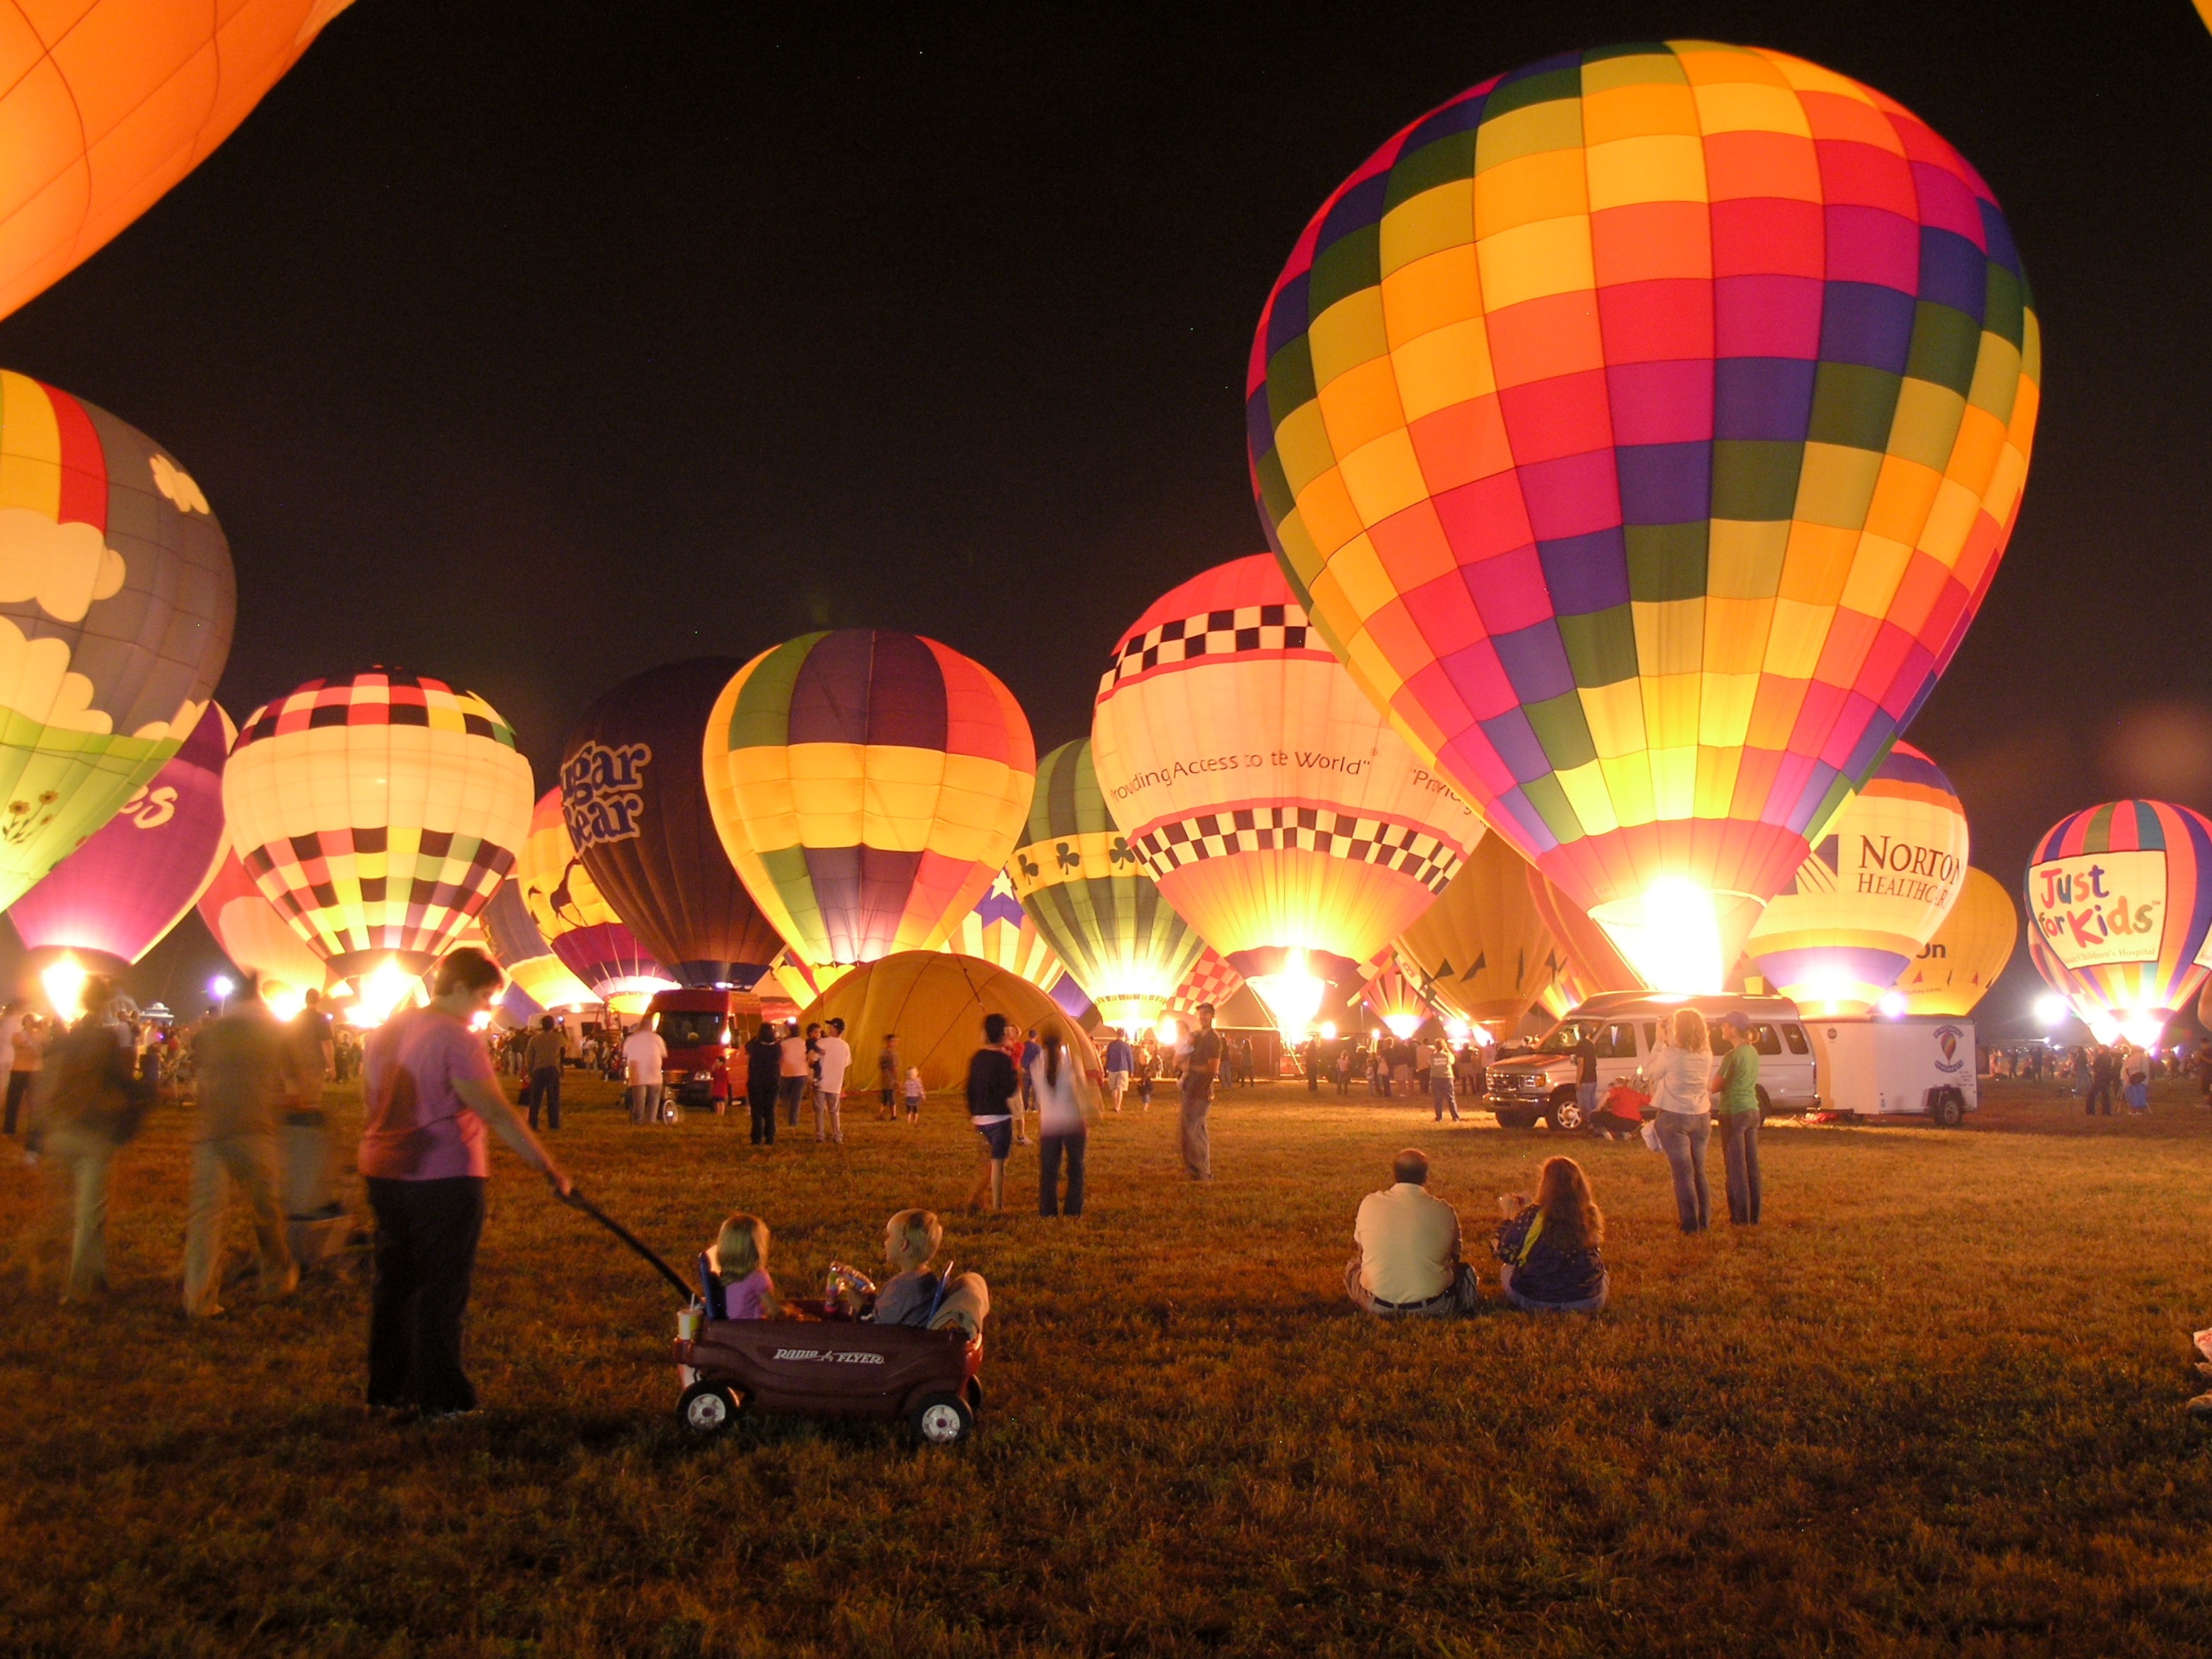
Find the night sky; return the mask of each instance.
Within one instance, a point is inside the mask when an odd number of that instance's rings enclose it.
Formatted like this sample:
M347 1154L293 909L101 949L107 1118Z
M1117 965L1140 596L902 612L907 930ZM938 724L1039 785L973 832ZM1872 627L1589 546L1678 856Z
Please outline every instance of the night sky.
M1243 370L1257 313L1296 236L1328 191L1396 128L1476 80L1557 51L1613 40L1699 35L1790 50L1872 84L1912 107L1974 161L2003 202L2027 264L2045 339L2045 403L2020 526L1978 622L1911 732L1962 788L1980 866L2015 884L2036 835L2067 810L2134 791L2212 809L2212 578L2204 574L2212 376L2212 41L2184 0L2083 10L2010 4L1354 6L1182 21L824 15L763 23L721 9L359 2L213 156L119 240L0 327L0 362L102 404L169 447L198 479L229 535L240 592L236 642L218 695L235 716L309 677L393 663L479 690L514 722L544 788L569 724L603 690L652 663L700 653L746 656L810 626L890 625L924 631L987 663L1024 702L1042 750L1085 732L1098 670L1122 628L1164 589L1208 564L1263 548L1243 452ZM188 1002L221 959L194 917L141 969L136 989ZM2020 1006L2025 947L1990 1015Z

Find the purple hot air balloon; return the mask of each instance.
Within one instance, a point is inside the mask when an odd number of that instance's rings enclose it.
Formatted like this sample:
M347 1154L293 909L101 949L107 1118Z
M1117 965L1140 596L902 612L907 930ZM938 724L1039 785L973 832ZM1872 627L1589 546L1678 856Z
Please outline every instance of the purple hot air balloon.
M64 949L102 957L111 969L138 961L158 943L195 903L216 873L224 849L224 822L220 779L236 728L219 706L210 703L178 752L100 829L14 903L8 913L26 947Z

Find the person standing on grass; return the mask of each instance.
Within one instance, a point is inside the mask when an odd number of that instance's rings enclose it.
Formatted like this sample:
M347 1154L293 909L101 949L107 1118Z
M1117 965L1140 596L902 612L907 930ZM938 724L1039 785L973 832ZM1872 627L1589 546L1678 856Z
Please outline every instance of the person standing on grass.
M773 1146L775 1139L776 1113L784 1046L772 1022L763 1020L746 1046L747 1091L750 1116L750 1144Z
M1140 1111L1148 1112L1152 1101L1154 1085L1159 1071L1160 1060L1156 1037L1152 1032L1146 1031L1135 1047L1133 1060L1133 1075L1139 1094ZM2212 1084L2208 1084L2208 1096L2212 1096Z
M462 1330L484 1214L489 1165L488 1125L564 1200L572 1183L506 1099L483 1041L471 1024L488 1015L503 982L501 972L483 952L465 946L442 957L433 971L430 1003L394 1014L368 1039L364 1066L365 1120L358 1160L375 1220L367 1399L371 1410L450 1417L475 1411L477 1395L462 1367Z
M972 1054L966 1082L966 1095L971 1121L986 1145L986 1162L967 1200L970 1207L981 1207L988 1194L989 1210L1003 1210L1005 1170L1012 1148L1013 1113L1019 1101L1020 1085L1012 1060L1005 1050L1010 1022L1001 1013L987 1014L983 1023L984 1045Z
M878 1056L879 1107L879 1120L896 1121L897 1115L897 1105L901 1079L901 1069L896 1033L885 1033Z
M68 1267L61 1299L64 1304L87 1304L108 1292L105 1231L115 1155L135 1134L150 1101L132 1078L127 1050L117 1042L101 1006L112 991L110 981L94 976L85 984L87 1012L72 1028L54 1032L33 1074L27 1154L52 1163L58 1177L53 1219L42 1238L34 1240L31 1269L34 1291L48 1243L61 1235L70 1238ZM20 1036L16 1066L23 1058Z
M534 1131L538 1128L542 1107L548 1131L557 1132L561 1127L561 1098L562 1069L566 1046L565 1038L553 1014L542 1015L538 1030L526 1034L526 1044L523 1049L523 1064L526 1081L522 1101L527 1109L529 1127Z
M787 1127L795 1128L798 1125L799 1109L811 1082L807 1042L801 1035L797 1021L787 1022L780 1042L779 1081L779 1103L784 1114Z
M1584 1027L1572 1052L1575 1063L1577 1099L1583 1121L1587 1124L1596 1113L1598 1091L1597 1052L1595 1042L1595 1027Z
M663 1069L668 1048L665 1040L647 1024L641 1024L623 1040L621 1050L626 1067L628 1105L633 1126L656 1124L662 1119L665 1088Z
M1650 1059L1655 1079L1651 1103L1657 1110L1658 1135L1671 1167L1680 1225L1685 1233L1702 1232L1710 1224L1710 1196L1704 1162L1711 1133L1709 1092L1711 1066L1709 1036L1705 1020L1696 1010L1679 1008L1668 1030L1671 1042L1662 1038Z
M1022 1145L1032 1144L1026 1127L1029 1115L1036 1110L1036 1101L1030 1081L1031 1066L1041 1052L1036 1028L1029 1028L1015 1057L1021 1085L1015 1125L1017 1143Z
M1057 1022L1049 1022L1041 1030L1038 1059L1032 1063L1030 1082L1039 1115L1040 1171L1040 1214L1051 1218L1063 1212L1059 1199L1059 1176L1064 1156L1068 1173L1064 1213L1073 1218L1083 1214L1087 1130L1097 1112L1087 1082L1066 1045L1066 1036Z
M44 1063L44 1054L52 1035L46 1021L37 1016L27 1014L12 1042L6 1089L5 1132L11 1136L15 1131L19 1113L36 1084Z
M11 1139L15 1133L19 1113L19 1097L13 1086L13 1069L16 1042L25 1026L27 1018L21 1001L10 1000L0 1006L0 1093L5 1093L4 1133Z
M1729 1013L1720 1021L1719 1029L1730 1045L1714 1076L1710 1090L1723 1130L1727 1202L1731 1224L1758 1224L1761 1219L1762 1188L1758 1146L1761 1116L1758 1097L1759 1060L1750 1019L1740 1013Z
M1215 1006L1209 1002L1200 1005L1196 1012L1201 1026L1194 1033L1181 1081L1181 1133L1182 1157L1191 1178L1200 1182L1212 1179L1208 1119L1213 1085L1224 1055L1224 1038L1214 1030Z
M1442 1317L1474 1312L1479 1291L1474 1270L1462 1260L1460 1220L1454 1208L1425 1190L1431 1166L1424 1152L1408 1147L1396 1154L1393 1163L1394 1185L1362 1199L1355 1224L1356 1252L1345 1268L1346 1294L1360 1310L1381 1317Z
M1131 1047L1121 1028L1114 1028L1103 1057L1107 1091L1115 1114L1121 1112L1123 1100L1133 1068L1133 1057Z
M817 1054L815 1114L817 1141L832 1140L842 1145L844 1140L842 1126L841 1096L852 1059L851 1050L844 1037L845 1022L841 1018L832 1018L819 1042Z
M1428 1077L1435 1121L1441 1122L1448 1110L1452 1121L1462 1121L1458 1105L1455 1079L1451 1053L1448 1045L1437 1043L1431 1048Z
M230 998L228 1011L202 1032L198 1042L198 1073L183 1278L183 1309L189 1318L219 1318L224 1251L222 1240L229 1185L239 1187L252 1214L258 1249L258 1291L264 1300L288 1297L299 1285L299 1269L291 1258L283 1204L276 1112L279 1100L301 1097L306 1088L304 1046L297 1031L288 1033L262 1002L257 981L250 980ZM317 1049L314 1092L319 1117L321 1053Z

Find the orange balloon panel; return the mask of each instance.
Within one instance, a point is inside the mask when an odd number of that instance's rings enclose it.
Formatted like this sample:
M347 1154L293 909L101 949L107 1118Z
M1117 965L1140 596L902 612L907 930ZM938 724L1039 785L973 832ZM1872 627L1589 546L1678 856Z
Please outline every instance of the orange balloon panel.
M1580 992L1564 1006L1571 1007L1599 992L1644 989L1645 983L1614 946L1605 931L1533 865L1527 876L1531 897L1565 960L1565 972L1559 976L1573 981L1559 994L1572 989ZM1543 996L1547 1008L1553 1007L1556 997Z
M1528 866L1502 836L1486 836L1437 902L1400 938L1399 954L1424 975L1427 993L1449 1012L1473 1021L1509 1031L1556 975L1553 940L1528 889Z
M1897 981L1897 988L1905 995L1910 1015L1961 1018L1970 1014L2002 973L2016 947L2019 933L2018 911L2010 890L1987 872L1970 867L1954 907L1923 950Z
M1158 600L1127 632L1103 681L1094 715L1093 763L1110 811L1172 908L1247 977L1284 972L1289 951L1305 951L1312 974L1348 988L1359 983L1358 965L1386 946L1435 901L1484 832L1480 820L1390 727L1314 633L1273 561L1261 554L1210 569Z
M16 310L107 243L218 147L349 0L4 0L0 9L0 139L9 164L0 171L0 317Z

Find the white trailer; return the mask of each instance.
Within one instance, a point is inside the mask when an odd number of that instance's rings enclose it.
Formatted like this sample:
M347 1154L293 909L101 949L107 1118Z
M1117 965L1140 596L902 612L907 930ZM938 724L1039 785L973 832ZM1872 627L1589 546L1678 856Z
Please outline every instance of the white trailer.
M1917 1117L1943 1127L1958 1127L1966 1113L1978 1109L1975 1028L1971 1019L1934 1018L1808 1020L1822 1073L1822 1096L1831 1110L1866 1119Z

